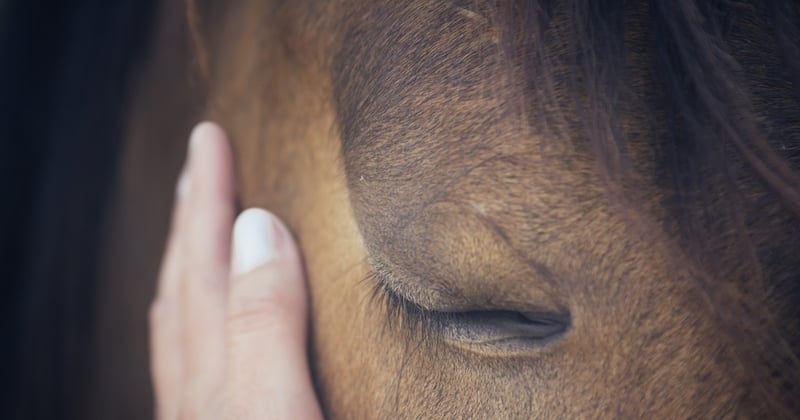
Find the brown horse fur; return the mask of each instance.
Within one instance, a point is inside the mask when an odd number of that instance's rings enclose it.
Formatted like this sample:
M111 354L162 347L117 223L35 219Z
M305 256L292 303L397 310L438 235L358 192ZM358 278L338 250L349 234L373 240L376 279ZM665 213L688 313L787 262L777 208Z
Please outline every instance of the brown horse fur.
M264 1L199 2L191 12L202 72L207 74L208 116L222 123L236 140L242 203L269 207L290 223L304 251L311 293L311 360L322 405L330 418L561 418L646 417L650 418L789 417L800 415L798 389L800 234L800 10L791 2L692 1L592 2L586 0L527 2ZM557 313L566 330L547 340L514 345L471 341L468 334L447 334L440 325L506 313Z

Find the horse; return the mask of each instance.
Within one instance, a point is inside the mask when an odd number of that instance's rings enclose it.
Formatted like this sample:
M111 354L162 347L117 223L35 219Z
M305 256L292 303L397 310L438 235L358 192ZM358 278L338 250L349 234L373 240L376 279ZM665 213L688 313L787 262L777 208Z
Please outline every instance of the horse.
M208 1L164 2L147 62L136 84L103 272L117 283L99 294L98 307L106 326L100 328L98 372L109 371L124 359L132 368L138 393L128 395L129 414L148 415L144 344L131 347L110 332L119 324L130 325L131 337L144 338L146 309L163 240L174 179L190 123L210 117L229 130L237 158L241 205L267 207L288 222L304 253L310 292L311 324L309 356L321 405L329 418L713 418L798 416L800 287L800 10L792 1L693 1L592 2L584 0L499 1ZM96 396L115 388L114 379L99 374ZM162 220L145 228L141 221Z

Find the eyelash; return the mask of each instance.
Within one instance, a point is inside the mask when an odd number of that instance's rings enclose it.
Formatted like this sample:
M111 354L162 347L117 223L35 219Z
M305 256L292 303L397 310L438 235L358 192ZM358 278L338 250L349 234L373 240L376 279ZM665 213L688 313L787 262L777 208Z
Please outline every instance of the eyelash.
M443 327L447 320L456 317L455 313L432 311L424 308L400 295L389 286L387 281L377 272L371 271L365 279L372 289L372 300L384 309L386 316L386 321L389 328L399 329L410 337L420 339L424 341L434 341L442 339Z

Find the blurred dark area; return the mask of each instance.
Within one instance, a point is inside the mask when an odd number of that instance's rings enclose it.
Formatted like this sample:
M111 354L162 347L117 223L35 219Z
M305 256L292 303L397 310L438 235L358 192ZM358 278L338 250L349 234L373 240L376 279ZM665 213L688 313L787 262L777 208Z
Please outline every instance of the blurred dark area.
M125 111L130 93L127 88L148 40L156 2L149 0L53 0L0 0L0 259L3 343L0 352L4 385L0 415L4 419L91 418L91 348L94 318L92 301L97 277L95 260L121 143Z

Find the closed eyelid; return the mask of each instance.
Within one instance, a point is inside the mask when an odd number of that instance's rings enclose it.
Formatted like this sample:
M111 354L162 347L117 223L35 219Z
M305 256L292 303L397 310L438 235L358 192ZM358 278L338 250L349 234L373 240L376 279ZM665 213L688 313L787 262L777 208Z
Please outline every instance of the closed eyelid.
M427 345L447 343L470 350L490 354L533 354L553 342L570 328L571 318L568 311L527 313L494 308L448 312L428 310L412 301L392 287L377 272L372 272L369 277L372 281L373 297L384 304L387 325L406 334L406 338L417 340Z
M406 295L421 306L434 310L467 309L466 306L511 306L524 311L531 301L546 307L563 306L567 294L560 274L565 273L562 254L541 246L537 240L526 239L513 231L515 224L487 211L473 210L469 202L446 199L438 201L429 207L402 239L393 241L383 249L375 249L370 252L370 264L398 293Z
M399 267L379 261L371 261L371 280L380 284L381 288L426 311L434 313L457 313L471 311L482 311L500 309L525 313L541 312L546 313L564 312L566 306L564 300L555 288L559 282L556 276L546 266L533 262L526 265L530 268L525 274L529 276L524 283L524 288L517 292L511 293L504 286L510 283L497 276L487 276L482 283L476 283L474 279L467 281L463 279L446 279L433 275L417 275Z
M372 284L374 294L384 298L390 306L390 313L397 315L398 310L408 318L413 318L417 321L421 319L429 321L431 317L458 319L469 313L483 312L504 313L514 313L524 316L528 314L538 314L537 318L546 320L549 316L555 322L564 322L561 316L550 316L545 314L561 314L569 312L561 305L548 305L533 301L527 302L523 305L493 302L488 299L480 302L439 289L422 291L413 289L405 282L398 279L395 274L380 265L369 273L368 279Z

